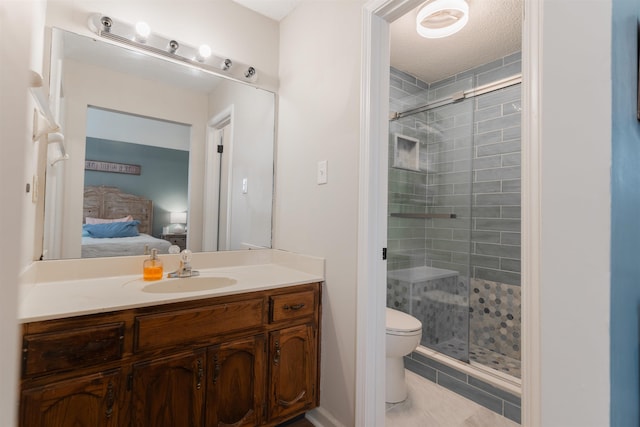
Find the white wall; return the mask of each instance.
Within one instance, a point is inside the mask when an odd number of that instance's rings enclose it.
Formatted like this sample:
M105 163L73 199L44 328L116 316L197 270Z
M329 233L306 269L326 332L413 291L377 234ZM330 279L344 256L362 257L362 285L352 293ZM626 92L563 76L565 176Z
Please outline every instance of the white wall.
M177 150L190 151L190 137L191 127L187 125L128 114L119 113L96 108L88 108L87 113L86 133L88 137L125 142Z
M222 81L209 96L209 118L215 117L229 108L233 106L232 128L233 148L232 146L231 209L229 219L231 223L231 249L245 249L247 245L271 247L271 218L273 189L275 122L275 94L231 81ZM242 179L247 179L247 193L242 192Z
M25 193L25 178L33 173L33 161L26 155L33 152L31 138L31 124L33 119L32 102L28 97L28 71L31 69L41 73L43 27L45 7L44 3L29 1L20 2L3 0L0 4L0 26L2 33L0 44L0 60L3 64L0 73L0 182L0 197L2 204L0 211L0 221L4 224L3 237L4 246L0 258L0 293L0 338L2 345L0 357L0 421L7 426L16 425L17 407L17 382L19 370L19 356L17 314L18 286L20 273L30 264L33 246L33 223L26 222L35 216L35 206L30 202L31 195Z
M599 427L609 425L609 318L611 111L611 0L549 0L544 3L541 114L542 213L540 297L541 343L541 374L542 426Z
M304 2L289 16L281 22L279 116L276 180L275 248L326 257L326 282L323 293L321 405L320 414L331 416L344 426L354 426L355 384L356 260L358 200L359 112L361 69L360 51L362 2L358 1ZM316 185L316 166L318 160L328 160L328 184Z

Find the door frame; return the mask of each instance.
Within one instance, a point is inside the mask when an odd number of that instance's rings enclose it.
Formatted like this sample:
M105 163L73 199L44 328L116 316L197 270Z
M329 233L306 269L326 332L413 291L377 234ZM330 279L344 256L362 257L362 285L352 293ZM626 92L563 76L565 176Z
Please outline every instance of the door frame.
M227 179L230 189L232 181L233 145L234 105L230 105L210 119L207 125L207 131L205 153L205 175L203 203L203 250L208 251L212 250L218 251L219 212L218 207L220 199L220 161L217 147L220 130L228 126L230 130L229 141L231 141L225 152L228 157L228 167L229 173ZM227 218L231 219L231 191L227 191ZM226 226L227 230L227 248L229 245L229 238L231 230L231 223L229 219Z
M423 0L369 0L362 10L362 75L361 100L358 244L356 386L356 426L385 426L384 388L385 348L386 265L381 256L387 240L387 200L389 65L389 24L423 2ZM539 427L541 410L540 351L541 335L539 318L540 300L539 292L541 215L540 210L540 129L542 34L542 1L524 0L523 14L528 19L523 19L522 64L523 81L522 86L522 215L522 334L522 426Z

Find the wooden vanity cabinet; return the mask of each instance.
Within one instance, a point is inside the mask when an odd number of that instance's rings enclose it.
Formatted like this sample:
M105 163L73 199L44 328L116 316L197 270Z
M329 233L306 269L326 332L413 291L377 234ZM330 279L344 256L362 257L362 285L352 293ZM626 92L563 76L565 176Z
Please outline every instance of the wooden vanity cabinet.
M122 410L124 393L123 386L124 382L122 373L120 369L110 371L84 375L70 379L55 382L42 386L29 388L22 391L21 409L21 420L20 425L26 427L61 427L65 426L84 427L119 427L126 424Z
M270 348L271 362L269 387L269 415L271 419L282 418L298 414L313 406L316 398L316 373L317 367L315 354L316 348L315 329L311 323L275 331L270 333Z
M134 364L131 376L132 402L131 409L132 427L192 427L203 426L204 418L206 383L205 369L206 357L206 351L202 349L194 351L150 360Z
M247 338L225 343L209 348L208 353L208 359L210 371L207 395L207 409L206 426L219 427L229 426L240 427L260 426L265 420L266 405L265 394L267 368L265 361L267 354L266 340L264 335Z
M321 287L319 282L245 294L168 304L103 314L23 324L23 340L20 427L100 426L121 427L274 426L317 406L319 401L319 338Z

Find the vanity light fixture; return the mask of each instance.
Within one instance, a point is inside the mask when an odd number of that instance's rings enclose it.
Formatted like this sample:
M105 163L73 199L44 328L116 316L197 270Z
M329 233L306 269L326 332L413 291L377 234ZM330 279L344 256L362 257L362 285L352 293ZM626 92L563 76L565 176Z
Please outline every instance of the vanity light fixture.
M112 25L113 24L111 18L110 18L106 16L102 16L100 19L100 23L102 31L106 32L110 32Z
M150 34L151 31L149 25L146 23L141 21L135 24L136 35L135 37L138 42L142 43L146 43L147 39Z
M173 54L177 51L180 46L178 42L174 40L170 40L168 44L168 49L169 53Z
M199 62L203 62L211 56L211 49L208 45L204 44L198 48L198 54L196 58Z
M419 35L426 38L441 38L449 36L461 30L467 24L469 17L469 6L465 0L433 0L422 7L419 11L416 18L416 29Z
M179 61L204 70L240 81L256 83L259 74L255 68L247 64L236 63L230 59L216 56L208 45L204 44L196 47L151 32L149 25L141 21L134 25L100 14L92 14L89 18L89 28L96 34L109 40L145 51L155 56L160 56L175 61Z
M249 80L253 80L256 75L256 71L254 67L249 67L245 73L244 76Z

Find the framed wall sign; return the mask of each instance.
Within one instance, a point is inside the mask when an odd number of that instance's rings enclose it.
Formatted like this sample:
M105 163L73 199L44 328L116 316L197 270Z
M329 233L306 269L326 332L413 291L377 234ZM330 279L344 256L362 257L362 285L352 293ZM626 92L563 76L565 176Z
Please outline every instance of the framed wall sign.
M118 163L101 161L91 160L85 160L85 170L86 170L115 173L119 173L137 175L141 174L141 165L135 165Z

